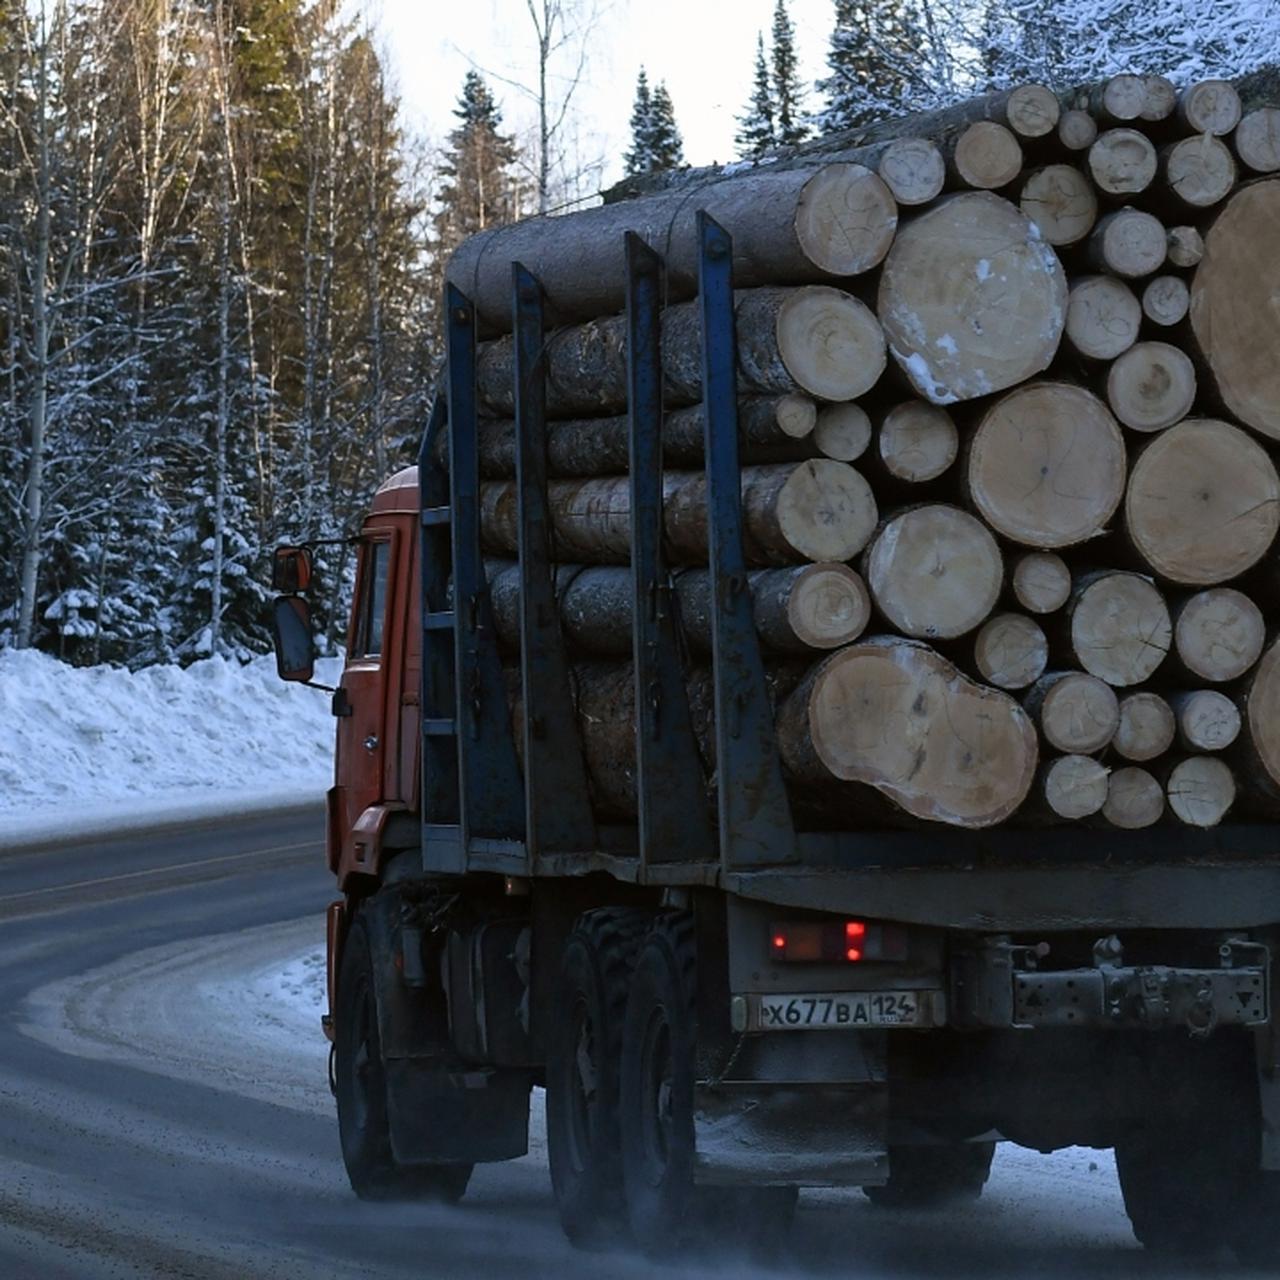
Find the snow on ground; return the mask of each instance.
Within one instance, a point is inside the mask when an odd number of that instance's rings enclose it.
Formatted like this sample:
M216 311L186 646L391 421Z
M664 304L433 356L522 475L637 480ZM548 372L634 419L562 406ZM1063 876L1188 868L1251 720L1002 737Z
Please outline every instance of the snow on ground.
M103 832L144 822L181 821L314 798L318 802L331 781L334 728L328 698L322 691L279 681L272 656L264 656L244 665L217 657L184 668L165 664L136 671L107 666L74 668L34 650L0 650L0 845L71 832ZM337 681L340 659L318 661L316 679L328 685Z

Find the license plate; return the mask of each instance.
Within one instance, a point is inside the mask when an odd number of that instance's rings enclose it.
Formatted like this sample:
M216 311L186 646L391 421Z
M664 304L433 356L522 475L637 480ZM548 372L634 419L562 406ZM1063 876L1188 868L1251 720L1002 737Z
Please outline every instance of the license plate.
M808 995L759 995L757 1013L759 1030L855 1029L877 1027L934 1026L934 992L900 991L895 992L831 993Z

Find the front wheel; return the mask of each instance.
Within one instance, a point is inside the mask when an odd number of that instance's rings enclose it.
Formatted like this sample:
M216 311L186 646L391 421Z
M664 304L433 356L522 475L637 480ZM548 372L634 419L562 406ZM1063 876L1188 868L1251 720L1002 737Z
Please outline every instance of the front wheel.
M473 1167L468 1164L398 1166L392 1152L387 1109L385 1072L381 1049L372 954L365 922L358 916L352 925L343 950L337 990L334 1076L341 1148L350 1183L357 1196L365 1200L432 1199L455 1203L464 1195Z

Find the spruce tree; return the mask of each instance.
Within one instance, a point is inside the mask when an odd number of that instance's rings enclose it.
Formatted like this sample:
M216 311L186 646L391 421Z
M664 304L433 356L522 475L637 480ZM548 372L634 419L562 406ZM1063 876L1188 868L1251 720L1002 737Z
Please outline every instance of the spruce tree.
M653 171L667 171L682 167L684 163L682 138L675 117L673 102L664 82L660 82L652 94L652 131L651 138Z
M831 74L818 85L829 103L818 121L823 132L852 128L901 112L917 104L923 43L913 0L836 0L834 25L826 58Z
M808 129L802 104L803 93L797 66L794 26L787 12L785 0L777 0L773 18L772 37L772 70L777 144L785 146L801 142L807 135Z
M654 171L653 150L654 122L653 101L645 69L641 67L638 74L632 114L630 119L631 147L624 156L625 171L627 176L638 176Z
M759 158L776 145L774 106L768 65L766 61L762 33L758 38L752 93L746 111L738 118L740 127L736 135L740 158L753 160Z

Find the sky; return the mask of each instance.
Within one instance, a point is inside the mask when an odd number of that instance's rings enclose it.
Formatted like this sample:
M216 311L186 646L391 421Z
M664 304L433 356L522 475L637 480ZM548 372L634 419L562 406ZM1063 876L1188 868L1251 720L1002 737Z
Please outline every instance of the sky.
M652 82L665 80L671 93L689 164L701 164L734 159L735 117L743 111L750 92L757 31L764 30L767 45L775 0L597 0L602 11L593 30L584 79L573 101L581 126L577 146L583 163L595 157L605 157L604 184L620 177L637 72L643 64ZM536 77L535 43L525 0L371 0L368 7L380 32L398 83L408 124L429 140L440 141L453 125L452 111L465 73L472 64L487 74L508 124L518 132L533 125L532 98L504 80L532 84ZM788 8L795 26L802 80L809 86L825 72L824 58L834 7L832 0L789 0ZM810 107L819 106L817 95L810 93Z

